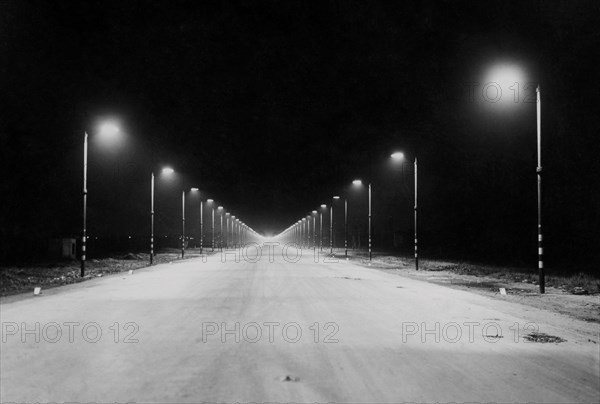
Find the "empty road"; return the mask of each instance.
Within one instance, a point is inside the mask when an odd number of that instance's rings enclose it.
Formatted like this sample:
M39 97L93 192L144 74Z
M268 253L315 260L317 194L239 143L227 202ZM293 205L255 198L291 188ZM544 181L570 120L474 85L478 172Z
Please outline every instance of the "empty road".
M339 403L462 402L528 402L567 403L600 401L598 345L560 325L561 317L521 305L390 274L346 262L326 262L325 257L315 257L312 251L265 247L249 250L237 263L235 253L180 261L44 291L40 296L16 296L2 299L1 402L152 402L173 403L196 402L240 403L255 402ZM535 330L567 340L560 343L529 343L522 337ZM565 318L565 325L577 321Z

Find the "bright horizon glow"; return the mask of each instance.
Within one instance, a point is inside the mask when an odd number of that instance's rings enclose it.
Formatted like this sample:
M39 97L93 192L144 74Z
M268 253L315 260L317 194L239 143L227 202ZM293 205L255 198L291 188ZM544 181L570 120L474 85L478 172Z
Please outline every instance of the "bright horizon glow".
M352 184L355 185L362 185L362 180L358 179L356 179L352 181Z
M393 152L395 153L391 154L391 158L395 160L403 160L404 158L404 154L401 152Z

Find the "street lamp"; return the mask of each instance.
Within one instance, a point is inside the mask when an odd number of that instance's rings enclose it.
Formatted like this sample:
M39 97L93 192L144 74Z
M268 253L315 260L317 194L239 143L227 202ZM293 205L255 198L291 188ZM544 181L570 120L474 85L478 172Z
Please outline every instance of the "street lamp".
M215 243L214 236L214 210L213 199L207 199L207 204L211 205L212 226L211 228L212 242L212 251L214 252Z
M326 204L321 204L320 207L321 209L319 210L320 216L320 251L324 250L323 249L323 210L327 208Z
M200 244L200 254L202 254L203 250L203 245L202 247L203 239L203 202L201 198L200 200L200 238L199 236ZM199 188L195 187L193 187L189 190L192 192L199 192Z
M82 229L82 247L80 276L85 277L86 248L87 232L87 179L88 141L88 134L86 130L84 133L84 143L83 166L83 198ZM119 128L113 123L105 122L100 128L99 135L103 137L115 137L119 132Z
M182 226L181 245L181 249L182 259L184 258L185 250L185 190L183 190L182 193Z
M311 214L313 223L313 249L316 249L316 244L317 246L316 239L316 219L317 211L315 210L313 210Z
M526 79L525 69L518 65L513 63L499 62L491 66L485 78L490 85L497 87L497 97L491 101L490 105L494 105L497 101L501 99L501 87L500 83L512 90L517 90L514 94L514 102L506 101L502 103L502 107L507 108L515 108L520 100L518 95L519 83L523 83ZM541 294L545 294L545 273L543 259L542 205L542 176L541 141L541 91L539 83L536 87L536 105L537 161L536 171L537 181L537 216L538 252L539 290Z
M224 208L221 206L220 205L217 209L220 213L219 212L220 220L220 234L219 241L220 249L222 252L223 248L223 214Z
M333 218L333 205L334 201L340 199L340 197L338 196L333 196L332 199L330 207L330 253L333 254L334 241L333 230L334 223Z
M231 215L231 221L230 219L231 225L231 236L229 240L230 240L230 246L233 248L235 248L235 241L234 228L236 217L237 216Z
M154 255L154 197L154 187L155 179L154 171L152 171L151 176L151 209L150 213L151 217L151 225L150 248L150 264L153 265ZM171 167L166 167L161 170L162 175L171 175L175 172Z
M371 184L369 181L368 188L368 245L369 261L373 260L372 259L372 209ZM352 180L352 184L356 186L362 186L363 184L360 179Z
M225 239L225 248L226 250L229 246L229 219L231 215L229 212L226 212L225 214L226 220Z
M542 199L541 188L542 179L541 175L542 171L541 154L541 92L539 84L536 89L537 99L536 109L537 125L537 165L536 169L537 177L537 208L538 230L538 261L539 279L540 293L545 294L545 277L543 261L543 246L542 223L542 206L541 197Z
M303 232L306 237L303 236L302 240L302 244L306 246L305 242L305 238L308 238L308 230L306 227L306 218L302 218L302 226Z
M238 227L238 222L239 220L234 216L232 216L232 244L233 248L236 248L237 246L238 230L237 225Z
M307 235L308 233L307 242L307 248L310 248L312 239L311 236L312 236L311 227L311 216L309 213L306 217L307 222Z
M417 158L415 155L414 162L414 250L415 264L415 268L418 272L419 265L418 252L418 205L417 201L418 189L418 179L417 162ZM404 161L404 154L401 152L394 152L391 156L392 159L398 161Z
M348 201L347 196L344 201L344 241L345 255L345 259L348 260L348 244L347 240L348 236Z

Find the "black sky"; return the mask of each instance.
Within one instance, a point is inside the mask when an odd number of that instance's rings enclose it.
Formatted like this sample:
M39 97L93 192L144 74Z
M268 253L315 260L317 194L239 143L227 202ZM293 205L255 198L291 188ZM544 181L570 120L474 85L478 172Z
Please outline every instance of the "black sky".
M489 112L469 102L467 83L479 81L487 63L498 58L514 60L527 67L530 82L541 83L544 96L544 158L547 163L547 213L559 246L567 238L572 251L587 250L597 241L598 209L598 62L600 9L597 2L564 1L236 1L18 1L1 1L2 81L4 105L1 117L3 180L3 239L78 233L80 220L81 152L84 130L90 132L90 232L145 234L150 171L167 162L181 174L177 184L160 184L161 226L177 226L177 215L164 213L175 209L180 188L198 186L260 232L278 232L343 189L355 177L372 178L379 205L380 228L391 215L402 231L410 227L409 200L394 190L394 175L384 163L392 149L400 148L421 158L425 222L431 245L455 248L446 241L458 232L462 244L494 243L499 250L510 247L518 233L528 244L535 233L535 104L528 104L508 115ZM96 122L103 117L117 117L127 138L121 146L109 152L93 141ZM407 207L407 218L394 212Z

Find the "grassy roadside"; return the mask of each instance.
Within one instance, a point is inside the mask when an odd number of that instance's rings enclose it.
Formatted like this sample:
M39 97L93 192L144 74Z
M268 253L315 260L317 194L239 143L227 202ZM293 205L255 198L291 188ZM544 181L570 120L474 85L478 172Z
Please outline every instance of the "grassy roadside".
M524 268L506 267L437 260L419 260L419 271L415 270L413 257L401 257L379 252L373 254L372 262L368 261L368 255L363 251L349 252L348 259L360 265L383 271L395 275L404 276L453 288L466 290L491 297L528 305L535 308L565 315L593 324L600 324L600 279L589 274L562 274L558 272L550 272L546 277L546 293L540 296L537 272ZM345 260L344 252L337 251L333 254L340 260ZM500 288L504 288L507 295L500 295Z
M35 287L50 288L80 282L97 277L115 273L138 269L150 266L148 253L141 253L137 254L127 253L128 254L113 255L108 257L88 260L86 264L86 277L80 277L80 262L76 260L62 261L41 261L25 265L0 267L0 296L7 296L25 292L32 292ZM154 264L160 264L181 260L180 250L176 249L162 250L154 256ZM199 249L186 250L185 259L201 257ZM208 254L212 254L209 250Z
M472 278L473 286L484 283L478 278L490 278L502 283L520 283L538 286L538 271L534 269L505 266L489 265L455 261L420 259L419 264L420 271L433 272L446 271L454 274ZM595 295L600 294L600 277L581 272L575 274L557 271L546 271L546 287L555 288L574 295ZM414 258L393 255L381 252L374 252L371 264L377 268L383 268L414 269ZM368 263L368 253L364 251L348 251L348 259ZM344 251L334 251L335 258L345 259Z

